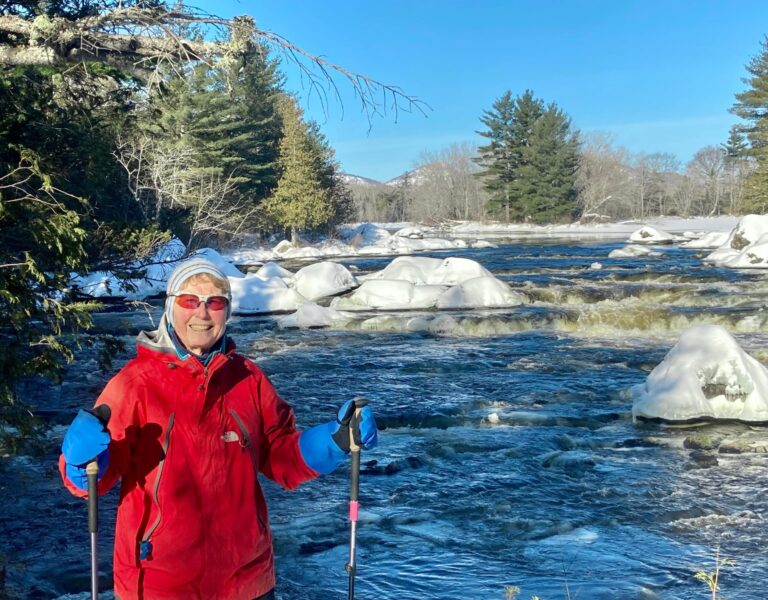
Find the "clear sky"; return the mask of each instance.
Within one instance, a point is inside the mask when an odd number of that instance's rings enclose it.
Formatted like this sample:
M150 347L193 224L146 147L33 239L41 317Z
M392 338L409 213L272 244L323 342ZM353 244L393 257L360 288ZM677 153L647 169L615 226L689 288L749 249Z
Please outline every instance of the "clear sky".
M383 181L397 176L414 165L422 152L438 150L454 142L479 142L480 116L508 89L516 96L528 88L544 101L557 103L583 132L606 131L631 152L670 152L686 163L699 148L724 142L736 118L728 112L738 91L744 90L745 64L761 51L761 43L768 31L768 1L764 0L611 0L276 0L255 2L247 0L187 0L190 4L223 17L250 13L260 28L274 31L305 50L351 70L397 87L430 105L426 117L416 113L374 119L372 130L347 86L340 82L344 107L334 100L325 114L294 71L289 73L287 88L298 93L309 116L319 121L345 171Z

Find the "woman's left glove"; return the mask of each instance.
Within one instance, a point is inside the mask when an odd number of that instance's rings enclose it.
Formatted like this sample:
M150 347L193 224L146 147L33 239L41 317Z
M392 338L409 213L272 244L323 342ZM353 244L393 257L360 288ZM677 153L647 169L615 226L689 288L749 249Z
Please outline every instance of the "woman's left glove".
M331 473L341 461L346 457L350 450L350 431L357 446L365 450L374 448L378 442L378 432L372 410L367 404L367 400L360 398L355 398L345 402L339 410L336 420L313 427L303 432L299 439L299 448L306 464L314 470L322 474ZM360 408L359 414L355 413Z

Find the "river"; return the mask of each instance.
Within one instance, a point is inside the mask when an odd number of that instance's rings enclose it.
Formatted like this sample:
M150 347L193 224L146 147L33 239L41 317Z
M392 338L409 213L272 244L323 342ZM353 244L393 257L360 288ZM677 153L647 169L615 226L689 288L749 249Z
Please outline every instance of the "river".
M720 583L725 598L763 600L768 561L767 497L768 459L764 454L717 455L703 462L681 444L692 429L632 422L628 387L641 382L689 326L714 322L727 328L747 352L768 364L768 273L722 269L701 262L705 253L659 246L660 257L606 258L618 242L522 242L509 240L494 248L451 252L478 261L527 297L530 303L514 309L477 311L364 313L337 329L281 330L273 318L234 317L229 328L241 351L259 363L295 410L301 428L327 420L342 400L356 393L370 398L382 430L379 449L363 454L358 558L357 598L433 600L507 598L506 586L520 586L520 598L603 600L687 600L711 598L705 583L694 578L695 571L714 571L715 549L736 563L723 566ZM53 426L49 441L33 454L3 459L0 465L0 526L7 593L10 598L88 598L89 563L86 506L62 489L55 466L57 447L76 409L90 403L109 377L97 369L97 346L82 350L60 386L38 382L28 388L28 400ZM343 469L289 493L265 482L275 543L280 600L346 599L348 468ZM129 348L116 359L116 368L132 355L132 335L149 324L144 311L97 314L95 333L119 334ZM116 492L102 499L101 549L104 586L108 588ZM392 258L341 259L358 274L382 268ZM709 424L695 430L735 435L752 428L738 424Z

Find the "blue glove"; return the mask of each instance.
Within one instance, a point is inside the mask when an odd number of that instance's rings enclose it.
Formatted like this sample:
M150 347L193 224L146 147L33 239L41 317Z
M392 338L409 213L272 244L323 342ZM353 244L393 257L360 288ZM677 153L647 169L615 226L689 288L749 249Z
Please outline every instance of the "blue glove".
M105 406L94 411L80 410L65 435L62 445L62 451L66 464L66 476L78 489L87 490L87 479L85 465L96 458L98 465L98 477L101 478L108 467L109 461L108 447L111 440L110 435L106 428L106 422L109 417L109 409Z
M322 474L331 473L341 461L346 457L350 450L350 428L356 445L364 449L373 449L378 443L378 432L372 410L367 404L367 400L360 398L355 398L344 403L338 413L336 420L313 427L303 432L299 439L299 448L306 464L314 470ZM362 407L359 417L355 415L356 409Z

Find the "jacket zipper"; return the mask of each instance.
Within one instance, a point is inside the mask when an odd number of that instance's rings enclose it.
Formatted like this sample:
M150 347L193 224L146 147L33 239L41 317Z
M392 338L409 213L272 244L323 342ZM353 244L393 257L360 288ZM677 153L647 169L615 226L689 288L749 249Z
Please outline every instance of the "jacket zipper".
M175 420L175 413L171 413L162 448L163 452L163 458L158 465L158 469L152 491L152 498L157 510L157 516L155 520L145 533L140 543L140 560L144 560L151 554L152 550L151 537L162 521L162 513L159 501L159 487L164 467L170 440L171 431Z
M248 449L251 455L254 471L254 477L257 477L258 473L258 458L250 436L243 422L238 414L234 409L230 408L229 411L236 422L246 444L241 444L242 450ZM258 520L264 531L268 530L267 529L266 525L260 514L257 513Z

